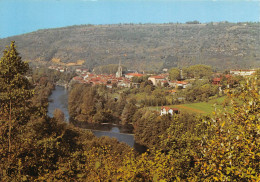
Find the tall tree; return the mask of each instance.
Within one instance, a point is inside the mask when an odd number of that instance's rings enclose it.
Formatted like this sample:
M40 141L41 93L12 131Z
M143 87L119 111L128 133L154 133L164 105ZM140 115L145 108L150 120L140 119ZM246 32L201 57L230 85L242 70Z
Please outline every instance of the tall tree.
M259 117L260 119L260 102L259 89L255 79L249 79L245 84L238 87L238 88L229 90L228 95L231 99L231 112L221 113L214 113L214 117L211 121L207 121L208 129L212 132L209 138L206 137L201 141L201 145L198 146L201 152L198 156L196 164L199 170L198 175L202 181L259 181L260 177L260 122ZM241 103L237 102L238 99Z
M29 104L29 100L34 92L30 88L30 84L28 80L25 76L26 72L30 69L28 63L23 62L16 49L15 42L13 41L10 46L5 49L3 53L3 56L0 61L0 110L1 130L1 134L3 135L8 133L8 158L10 157L12 146L12 142L11 142L13 135L17 132L11 132L17 125L24 124L29 118L29 113L25 111L28 109Z

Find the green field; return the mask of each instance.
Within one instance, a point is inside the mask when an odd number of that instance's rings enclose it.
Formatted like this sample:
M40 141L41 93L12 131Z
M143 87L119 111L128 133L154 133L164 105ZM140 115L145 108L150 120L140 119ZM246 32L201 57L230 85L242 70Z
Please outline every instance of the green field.
M200 114L212 114L216 107L217 110L223 110L223 104L222 104L226 98L227 97L221 97L219 98L210 100L209 102L189 103L191 104L172 105L168 105L168 107L177 108L181 111L180 112L189 112ZM149 107L149 109L154 110L160 110L160 107Z

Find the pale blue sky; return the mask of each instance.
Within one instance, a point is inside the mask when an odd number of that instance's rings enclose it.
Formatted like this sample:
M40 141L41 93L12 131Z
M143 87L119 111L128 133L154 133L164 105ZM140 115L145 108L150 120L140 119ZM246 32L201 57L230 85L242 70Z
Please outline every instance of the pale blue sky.
M260 13L260 2L250 0L246 1L236 0L231 1L217 0L191 0L187 1L167 0L0 0L0 38L31 32L39 29L60 27L72 25L87 24L106 24L129 23L160 23L179 22L183 23L187 21L197 20L201 22L221 21L238 22L242 22L249 21L254 22L259 21Z

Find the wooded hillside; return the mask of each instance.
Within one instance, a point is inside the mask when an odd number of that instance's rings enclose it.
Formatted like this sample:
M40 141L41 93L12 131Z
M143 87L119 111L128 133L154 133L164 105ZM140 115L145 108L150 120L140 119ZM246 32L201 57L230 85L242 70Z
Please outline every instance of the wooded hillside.
M61 63L83 63L86 67L91 68L100 65L117 64L121 58L123 65L131 69L144 70L159 70L164 67L183 66L187 66L195 64L206 64L218 69L243 68L251 68L260 66L260 52L259 29L260 23L209 23L207 24L131 24L107 25L90 25L74 26L62 28L41 30L23 35L0 39L0 52L2 52L5 46L12 40L16 41L18 47L24 60L33 61L41 61Z

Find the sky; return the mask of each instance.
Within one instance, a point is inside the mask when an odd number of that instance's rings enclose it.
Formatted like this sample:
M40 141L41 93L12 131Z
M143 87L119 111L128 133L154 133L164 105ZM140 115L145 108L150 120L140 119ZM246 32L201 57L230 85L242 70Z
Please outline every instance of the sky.
M204 23L209 22L229 21L230 22L259 22L260 12L260 0L228 0L186 0L182 1L178 0L0 0L0 38L3 38L35 31L40 29L61 27L74 25L89 24L107 24L130 23L164 23L175 22L183 23L190 21L197 20Z

